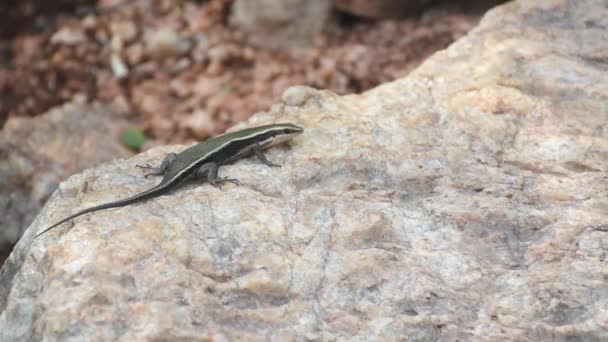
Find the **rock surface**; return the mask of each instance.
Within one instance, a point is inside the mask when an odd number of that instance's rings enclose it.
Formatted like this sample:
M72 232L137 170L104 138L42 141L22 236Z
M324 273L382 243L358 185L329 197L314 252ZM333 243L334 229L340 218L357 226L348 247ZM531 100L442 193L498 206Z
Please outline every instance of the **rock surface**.
M136 163L159 161L165 153L179 148L163 147L74 176L64 183L23 237L0 273L0 340L134 340L393 340L490 341L503 340L599 341L608 339L608 105L608 11L604 1L514 1L489 12L476 30L432 58L407 77L362 94L342 97L303 87L289 89L281 103L252 119L250 125L286 120L302 124L307 130L288 146L269 150L268 159L284 164L282 168L269 168L249 158L220 170L224 175L241 179L242 187L225 186L221 191L208 185L188 184L169 195L126 208L109 210L82 217L33 242L34 231L77 209L137 192L155 183L133 168Z
M330 0L317 0L313 1L305 0L236 0L231 8L230 23L240 29L250 44L270 48L305 47L310 45L315 36L324 29L328 21L332 4Z
M99 105L90 105L74 102L57 108L37 118L10 118L0 133L0 209L0 245L9 246L15 243L30 224L59 183L74 173L118 157L125 157L132 154L118 142L119 132L127 125L126 121L112 114L107 107Z

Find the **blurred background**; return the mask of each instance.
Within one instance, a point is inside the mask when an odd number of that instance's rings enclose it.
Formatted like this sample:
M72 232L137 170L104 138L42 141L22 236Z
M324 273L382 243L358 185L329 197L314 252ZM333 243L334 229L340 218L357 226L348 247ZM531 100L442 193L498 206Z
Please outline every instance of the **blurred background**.
M487 10L504 1L490 0L194 0L3 0L0 5L0 265L60 182L77 172L115 158L126 157L152 146L170 143L188 143L222 133L229 127L272 105L290 85L306 85L342 94L357 93L406 75L433 53L444 48L473 28Z

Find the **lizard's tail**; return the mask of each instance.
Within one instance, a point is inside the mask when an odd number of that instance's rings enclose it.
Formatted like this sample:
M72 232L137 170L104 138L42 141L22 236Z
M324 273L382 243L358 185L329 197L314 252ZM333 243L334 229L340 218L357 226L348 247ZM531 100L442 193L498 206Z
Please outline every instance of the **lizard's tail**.
M88 208L82 210L71 215L52 225L45 229L41 232L37 234L34 238L35 239L52 229L72 219L85 214L96 211L101 210L118 207L125 206L130 204L148 199L155 196L165 188L161 184L143 192L128 198L111 202Z

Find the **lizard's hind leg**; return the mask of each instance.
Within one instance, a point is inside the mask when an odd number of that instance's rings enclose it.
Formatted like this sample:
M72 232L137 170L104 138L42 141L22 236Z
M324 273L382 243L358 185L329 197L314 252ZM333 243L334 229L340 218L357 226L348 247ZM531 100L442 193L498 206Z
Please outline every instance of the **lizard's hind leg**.
M137 165L135 166L142 169L151 170L152 172L145 175L145 179L146 178L150 176L155 176L164 175L169 166L175 159L177 155L176 153L170 153L165 156L159 167L154 167L148 164L144 165Z

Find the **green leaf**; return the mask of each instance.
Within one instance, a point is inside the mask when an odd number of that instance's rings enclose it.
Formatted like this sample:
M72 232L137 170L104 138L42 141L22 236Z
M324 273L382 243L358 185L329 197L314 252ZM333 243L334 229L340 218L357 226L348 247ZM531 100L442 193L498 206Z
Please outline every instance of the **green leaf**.
M229 84L223 83L225 84L221 84L219 87L220 92L231 92L232 90L232 86Z
M137 151L141 150L142 146L146 142L147 138L145 134L141 128L137 127L131 127L124 131L121 135L120 139L121 143L129 148Z

